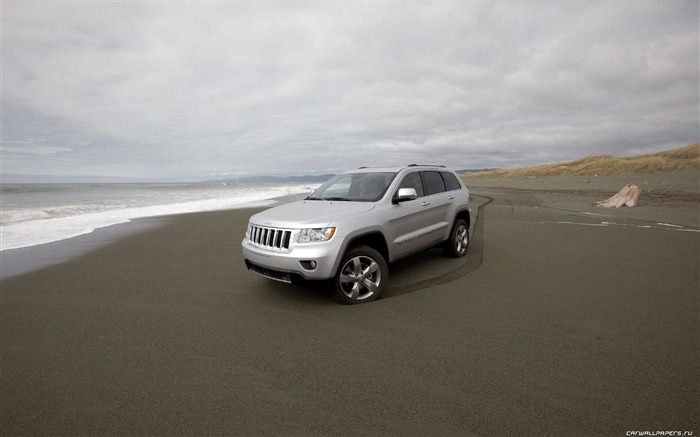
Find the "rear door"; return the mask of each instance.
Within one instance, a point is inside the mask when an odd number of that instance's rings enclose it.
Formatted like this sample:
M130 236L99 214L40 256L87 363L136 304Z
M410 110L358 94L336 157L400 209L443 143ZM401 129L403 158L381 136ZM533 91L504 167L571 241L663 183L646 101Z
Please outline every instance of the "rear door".
M425 207L430 209L431 213L431 220L435 230L431 244L441 242L447 238L449 231L448 227L451 221L451 196L447 191L444 179L440 171L424 171L421 172L424 183L426 195L424 201Z

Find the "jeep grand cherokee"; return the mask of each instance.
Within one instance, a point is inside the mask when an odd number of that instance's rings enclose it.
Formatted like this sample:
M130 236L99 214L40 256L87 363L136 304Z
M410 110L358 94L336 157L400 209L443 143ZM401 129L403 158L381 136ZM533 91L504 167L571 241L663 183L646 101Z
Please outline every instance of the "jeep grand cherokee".
M386 287L389 274L388 263L440 244L449 257L461 257L467 253L470 223L469 192L457 175L443 166L414 165L396 168L362 168L342 173L333 177L304 199L269 209L252 216L242 244L243 256L249 270L267 278L290 283L294 275L313 280L333 279L333 296L339 303L348 304L368 302L378 298Z

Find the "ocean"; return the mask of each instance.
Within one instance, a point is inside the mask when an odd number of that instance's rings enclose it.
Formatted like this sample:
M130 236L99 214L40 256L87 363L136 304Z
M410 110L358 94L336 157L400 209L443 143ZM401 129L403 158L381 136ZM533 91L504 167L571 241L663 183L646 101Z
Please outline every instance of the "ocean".
M34 246L66 239L90 233L96 229L127 222L137 218L265 205L274 203L272 198L309 192L320 184L240 184L206 183L114 184L0 184L0 251Z

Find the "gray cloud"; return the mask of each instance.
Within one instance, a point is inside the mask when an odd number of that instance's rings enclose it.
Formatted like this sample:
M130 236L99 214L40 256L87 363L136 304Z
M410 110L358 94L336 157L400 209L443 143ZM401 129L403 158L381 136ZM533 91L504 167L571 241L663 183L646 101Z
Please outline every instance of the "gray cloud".
M700 93L698 7L697 1L639 2L555 2L315 3L267 3L3 2L2 31L3 74L2 95L3 122L2 171L6 174L90 174L138 177L201 178L213 175L324 173L365 165L392 165L409 162L444 162L459 168L528 165L603 153L622 155L648 152L697 142Z

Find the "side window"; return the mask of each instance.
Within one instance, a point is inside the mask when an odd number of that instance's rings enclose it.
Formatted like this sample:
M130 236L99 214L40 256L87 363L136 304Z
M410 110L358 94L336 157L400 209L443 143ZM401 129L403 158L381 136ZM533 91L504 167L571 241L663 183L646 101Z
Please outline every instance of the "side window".
M446 186L447 191L451 191L461 189L461 185L453 173L447 172L441 172L442 176Z
M424 180L427 193L425 194L430 195L440 193L445 191L445 185L439 171L426 171L421 173Z
M419 172L413 172L406 175L399 186L399 188L415 188L418 198L424 196L424 192L423 187L420 176Z

